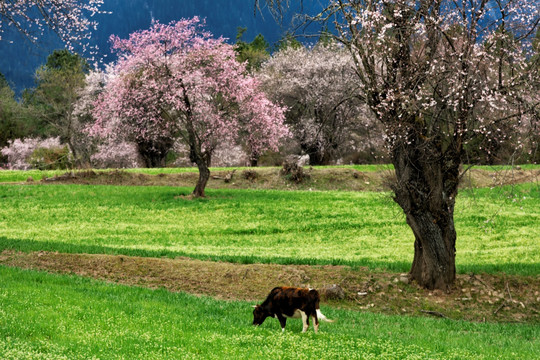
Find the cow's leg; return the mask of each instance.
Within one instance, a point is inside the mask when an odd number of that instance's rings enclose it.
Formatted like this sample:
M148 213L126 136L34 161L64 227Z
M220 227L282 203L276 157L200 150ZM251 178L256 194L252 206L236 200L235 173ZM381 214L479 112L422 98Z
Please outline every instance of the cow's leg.
M284 332L286 324L286 318L281 314L277 314L277 317L280 323L282 330L282 332Z
M319 328L319 321L317 315L317 314L315 311L312 315L313 319L314 332L317 333Z
M308 330L309 326L309 316L303 311L301 311L301 315L303 324L303 331L301 332L306 332Z

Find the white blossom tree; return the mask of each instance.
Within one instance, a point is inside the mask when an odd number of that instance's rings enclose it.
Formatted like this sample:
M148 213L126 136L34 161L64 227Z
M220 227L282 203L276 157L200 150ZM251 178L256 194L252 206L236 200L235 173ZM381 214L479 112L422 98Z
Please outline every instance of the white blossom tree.
M540 20L538 0L474 0L466 1L426 0L332 0L327 9L310 20L334 20L337 31L336 38L348 48L355 62L358 93L385 128L388 147L396 173L396 180L393 186L394 199L403 210L415 237L413 263L409 275L425 288L448 290L455 280L456 232L454 222L454 208L467 148L478 136L490 137L501 128L500 124L527 116L538 117L538 95L539 73L538 60L532 62L531 43ZM286 6L289 0L267 0L273 7Z
M89 129L95 122L93 115L95 103L99 96L104 90L106 84L116 77L113 65L106 65L104 70L96 69L89 71L85 78L85 86L78 91L78 97L73 107L72 119L73 133L72 131L73 142L76 146L83 165L89 164L93 167L104 168L130 168L140 166L142 161L138 153L136 145L128 140L122 133L112 131L108 132L112 136L94 137L88 135Z
M319 165L326 164L342 155L350 141L352 132L370 132L373 127L373 117L365 117L364 105L358 96L358 82L355 77L355 68L353 58L348 50L332 42L318 44L312 48L299 47L286 47L273 55L263 66L259 73L259 77L262 81L266 92L276 101L283 102L288 108L286 117L294 137L303 152L310 156L310 165Z

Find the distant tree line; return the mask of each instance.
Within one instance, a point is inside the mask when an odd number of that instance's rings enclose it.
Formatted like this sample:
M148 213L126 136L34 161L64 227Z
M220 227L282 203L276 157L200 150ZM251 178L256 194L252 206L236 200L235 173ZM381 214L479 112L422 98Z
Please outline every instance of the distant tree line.
M309 156L309 165L376 163L388 161L384 130L358 94L354 59L346 48L336 42L330 34L323 32L315 44L305 46L288 33L273 49L260 33L250 43L244 40L245 28L239 28L234 49L238 61L246 64L246 71L260 81L262 89L272 101L285 107L285 123L290 130L291 136L281 141L278 151L250 152L248 144L221 144L214 149L208 165L280 165L288 155ZM0 156L0 163L7 167L16 163L30 166L30 160L24 162L14 154L27 154L27 150L19 152L10 147L37 145L42 143L37 139L57 138L56 147L38 152L44 160L40 162L34 158L32 163L40 168L57 167L121 167L190 166L194 164L188 147L172 139L149 143L138 142L128 137L100 140L89 136L87 129L95 122L94 106L98 96L115 75L112 65L103 70L92 70L83 57L65 50L55 50L49 56L46 63L35 71L35 87L24 91L18 100L4 77L0 72L0 149L6 148ZM496 164L514 162L540 162L538 147L540 137L537 123L524 118L492 123L467 144L467 162L481 164ZM540 45L540 34L534 44L536 54L530 61L537 61ZM497 46L512 46L500 40Z

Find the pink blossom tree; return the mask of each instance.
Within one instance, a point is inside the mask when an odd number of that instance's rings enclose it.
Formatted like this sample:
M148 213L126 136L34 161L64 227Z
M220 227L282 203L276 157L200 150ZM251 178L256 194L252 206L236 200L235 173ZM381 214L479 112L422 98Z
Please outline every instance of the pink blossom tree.
M12 27L35 43L38 39L38 36L43 34L45 28L49 28L55 32L63 42L67 45L69 50L73 52L75 44L82 45L84 49L90 36L90 30L95 29L97 25L96 21L91 20L91 17L100 12L99 8L103 4L103 0L5 0L0 2L0 41L2 38L2 34L6 27Z
M334 20L336 25L336 39L346 46L354 58L359 96L385 128L387 143L397 178L393 185L394 199L403 210L415 237L413 261L410 276L425 288L448 290L455 280L456 232L454 222L454 208L460 180L463 174L461 165L467 158L467 149L477 137L504 136L502 124L530 116L538 118L540 73L537 59L532 61L531 44L540 20L538 0L473 0L460 2L443 0L333 0L325 10L310 20ZM270 5L279 7L288 4L290 0L266 0Z
M209 167L214 149L224 141L235 142L243 139L250 146L252 153L258 153L264 149L277 149L279 139L289 134L284 123L283 108L268 101L260 89L258 81L247 74L245 65L236 61L233 46L226 43L223 38L215 39L204 30L199 19L195 18L173 22L167 25L156 23L148 30L135 32L127 39L111 38L112 43L119 56L115 69L117 76L109 82L97 102L94 114L96 122L93 128L93 133L101 133L115 121L116 132L130 134L137 144L144 144L157 151L164 151L173 146L175 139L181 139L189 148L191 161L197 164L199 171L199 180L192 195L198 197L205 196L204 190L210 174Z

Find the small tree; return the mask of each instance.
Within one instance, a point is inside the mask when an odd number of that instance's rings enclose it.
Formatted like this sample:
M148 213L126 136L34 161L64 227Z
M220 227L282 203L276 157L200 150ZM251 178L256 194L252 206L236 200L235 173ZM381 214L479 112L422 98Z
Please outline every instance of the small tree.
M237 54L237 60L240 62L247 62L247 70L251 72L259 69L264 62L270 57L268 50L270 46L262 34L258 34L253 41L249 43L243 40L243 35L248 29L244 27L240 27L237 29L236 44L235 50Z
M4 76L0 72L0 149L8 145L8 141L25 136L25 125L19 120L20 106L15 99L15 95L13 90L10 87Z
M46 135L40 132L40 122L32 109L27 107L21 102L17 101L14 91L10 87L8 82L0 72L0 148L8 146L8 142L12 140ZM8 159L0 157L0 163Z
M189 147L191 161L197 164L199 171L199 180L192 195L199 197L205 195L204 191L210 174L209 167L214 149L223 141L237 141L244 134L255 152L265 148L276 149L279 139L287 134L287 129L283 124L283 109L267 100L259 89L258 81L247 74L245 66L236 60L233 46L226 44L222 38L216 39L202 29L199 19L195 18L166 24L154 23L150 29L133 33L128 39L122 40L115 36L111 37L113 48L120 56L115 68L118 76L109 82L98 102L94 114L97 120L93 129L94 133L102 133L108 123L117 121L116 130L131 133L137 143L149 143L154 150L162 150L154 144L173 144L178 137Z
M89 69L87 62L79 54L73 54L66 50L55 50L47 59L47 63L36 71L36 88L27 92L25 101L35 112L35 116L43 122L43 127L47 127L46 136L59 136L62 143L68 144L70 150L75 159L79 162L88 160L79 146L78 136L83 131L74 114L74 107L81 91L85 85L85 76Z
M129 143L122 137L117 134L103 138L88 136L88 129L96 122L93 115L96 101L101 93L104 91L105 85L115 76L113 66L107 65L104 71L97 69L92 70L85 76L85 86L78 91L78 98L73 108L73 116L74 128L78 130L73 133L74 142L77 144L79 155L84 160L84 164L88 163L93 167L103 168L104 167L114 167L118 168L135 167L141 166L140 161L141 159L134 143Z

